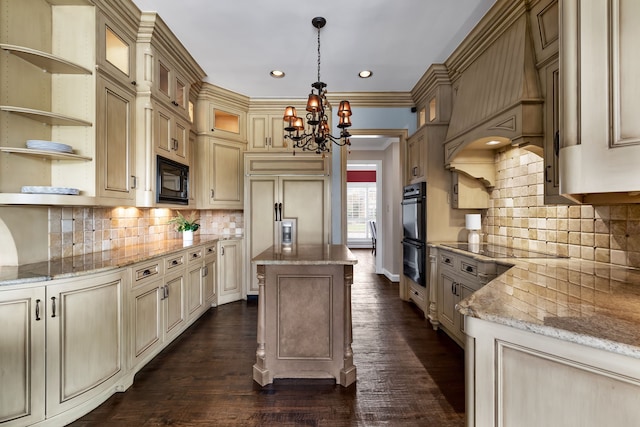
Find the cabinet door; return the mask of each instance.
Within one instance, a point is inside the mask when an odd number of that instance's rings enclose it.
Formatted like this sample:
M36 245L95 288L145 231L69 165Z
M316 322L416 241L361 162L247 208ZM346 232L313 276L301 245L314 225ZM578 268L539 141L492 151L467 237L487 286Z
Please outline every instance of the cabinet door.
M96 153L98 192L100 196L134 201L135 192L131 187L131 182L133 159L133 122L135 98L134 94L126 90L102 77L98 77L98 96L96 128L96 136L97 140Z
M254 151L268 151L268 139L270 131L269 126L270 124L268 115L251 115L249 121L249 138L248 142L249 150Z
M559 142L560 138L559 131L559 70L558 59L543 69L544 74L545 90L545 124L544 147L544 204L559 203L566 204L571 202L560 195L559 162Z
M407 140L407 182L409 183L418 182L424 178L425 170L423 158L423 152L426 152L425 141L425 136L421 131L417 131L421 133L414 134Z
M640 63L636 41L640 40L640 3L636 0L602 0L580 1L560 1L560 64L561 116L559 122L561 127L560 172L561 193L574 195L584 203L600 203L613 204L618 201L637 203L640 198L637 193L640 188L640 176L637 172L637 160L640 155L640 122L637 117L640 106L640 87L637 83L637 76ZM621 193L605 195L598 193Z
M248 213L247 221L248 247L249 254L248 259L251 259L270 247L275 243L275 204L279 202L278 195L278 177L252 177L247 182L247 205L246 209ZM248 263L247 267L249 288L248 291L255 294L258 294L257 269L256 265L252 263Z
M283 114L278 115L270 116L270 149L273 151L288 151L290 144L290 140L284 140L284 127Z
M282 219L296 219L296 240L297 245L310 244L325 244L329 242L330 212L328 190L328 180L324 177L280 177L280 194L279 198L283 206Z
M164 283L163 318L163 325L164 341L170 341L181 332L186 323L185 304L184 300L185 294L185 270L183 269L166 275Z
M187 270L187 318L189 322L193 321L202 313L204 306L204 297L203 264L201 262L196 264L190 263Z
M240 144L222 142L217 140L213 140L209 148L210 161L208 170L209 178L208 194L209 206L217 208L230 209L243 208L243 203L242 156L243 150Z
M130 331L130 365L132 369L136 370L147 360L154 355L156 351L162 344L162 319L161 300L162 280L156 280L133 290L129 295Z
M172 147L174 155L180 163L189 164L189 134L190 128L186 121L174 117L174 126Z
M457 303L458 299L455 292L455 288L457 285L455 279L445 274L440 274L439 283L439 318L441 324L451 332L454 333L456 329L458 322L456 319L457 315L455 308L455 304Z
M97 396L115 386L123 370L122 294L125 271L70 280L65 280L47 285L47 320L46 343L47 347L46 374L47 401L46 406L47 416L55 415Z
M44 419L45 409L45 324L46 320L44 287L32 288L0 292L0 362L0 425L9 422L25 425L33 424Z
M218 283L219 287L218 298L218 304L223 304L242 299L242 284L241 279L242 275L241 271L242 249L241 240L226 240L219 243L218 254Z
M204 298L206 307L213 306L217 305L216 296L216 290L217 285L216 276L217 273L216 268L216 257L214 256L205 258L204 275L203 279L204 283Z
M103 13L99 13L97 19L98 23L97 28L97 61L100 70L119 80L124 84L134 86L136 73L135 67L136 63L136 35L135 31L130 33L124 30L118 25L107 18Z
M172 116L170 112L157 104L154 104L154 124L155 132L154 136L156 151L161 155L165 157L172 157L173 137L173 133Z

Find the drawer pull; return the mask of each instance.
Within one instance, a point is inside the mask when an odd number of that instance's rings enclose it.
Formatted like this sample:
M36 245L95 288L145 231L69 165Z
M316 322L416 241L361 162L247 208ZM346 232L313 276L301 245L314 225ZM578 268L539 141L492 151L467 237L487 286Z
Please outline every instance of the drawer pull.
M199 257L199 253L193 253L192 256L193 259L195 259Z
M145 269L147 270L144 270L142 275L145 276L147 276L151 274L151 271L149 269Z
M466 271L469 272L473 272L473 267L471 266L466 266Z
M451 262L450 258L445 258L444 261L445 263L450 264Z
M173 266L178 265L178 261L174 259L172 262L172 264Z

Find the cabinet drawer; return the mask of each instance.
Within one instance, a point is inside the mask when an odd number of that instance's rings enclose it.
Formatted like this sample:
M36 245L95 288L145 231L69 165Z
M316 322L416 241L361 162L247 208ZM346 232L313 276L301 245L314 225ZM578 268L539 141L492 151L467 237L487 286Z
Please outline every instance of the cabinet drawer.
M204 249L204 255L206 258L211 257L215 257L217 252L216 251L216 244L211 244L213 245L206 246Z
M457 259L452 255L449 253L440 253L440 264L445 267L454 268L457 263L456 264Z
M198 249L194 250L188 252L188 256L187 257L188 263L196 262L202 260L202 259L204 255L204 251L203 247Z
M159 262L153 262L155 263L148 264L138 267L134 267L133 274L132 289L134 289L153 279L158 277L161 273L161 266Z
M184 265L185 261L185 257L184 253L179 255L170 257L166 259L166 270L169 271L177 268Z
M409 298L415 302L420 308L424 310L426 303L426 289L423 287L412 282L410 282L410 286L409 293L410 293Z
M465 273L475 277L477 277L478 273L478 269L477 264L473 263L471 263L465 260L461 260L460 263L460 270Z

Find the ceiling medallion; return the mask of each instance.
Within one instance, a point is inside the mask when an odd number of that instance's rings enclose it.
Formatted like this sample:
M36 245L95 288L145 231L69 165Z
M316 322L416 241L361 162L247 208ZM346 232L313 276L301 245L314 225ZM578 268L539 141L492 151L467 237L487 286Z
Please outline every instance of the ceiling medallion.
M295 107L289 106L285 107L284 122L285 140L290 139L293 144L293 152L295 156L295 149L302 149L302 151L313 151L318 154L324 154L331 151L331 141L339 146L351 145L349 138L350 134L346 129L352 125L350 117L352 113L349 102L345 100L340 102L337 113L339 120L337 127L341 130L340 135L336 137L330 134L330 130L327 113L329 106L326 96L326 84L320 80L320 29L325 26L326 20L322 17L317 17L312 19L312 24L317 30L317 81L311 85L312 89L308 97L306 108L306 124L303 118L298 116Z

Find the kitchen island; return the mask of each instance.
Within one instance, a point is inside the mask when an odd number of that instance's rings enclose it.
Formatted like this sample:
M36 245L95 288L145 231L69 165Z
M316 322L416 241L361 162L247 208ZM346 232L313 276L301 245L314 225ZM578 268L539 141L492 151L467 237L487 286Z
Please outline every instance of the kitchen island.
M358 261L345 245L300 245L285 249L274 245L251 260L257 267L259 294L256 361L253 367L253 379L263 387L278 378L316 378L335 379L336 383L346 387L356 381L356 368L353 363L352 340L351 287L353 281L353 267Z

